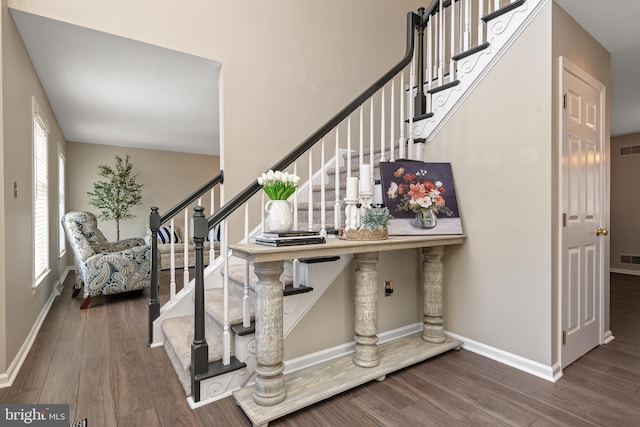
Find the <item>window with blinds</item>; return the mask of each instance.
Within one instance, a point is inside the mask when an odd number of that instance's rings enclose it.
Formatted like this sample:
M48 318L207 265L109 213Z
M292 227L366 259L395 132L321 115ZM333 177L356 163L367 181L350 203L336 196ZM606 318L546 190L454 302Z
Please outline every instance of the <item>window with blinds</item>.
M59 175L58 180L58 204L59 215L58 219L59 229L59 256L61 257L64 255L66 248L64 229L62 228L61 221L65 213L65 158L60 146L58 148L58 171Z
M48 191L48 133L49 133L47 121L34 98L33 100L33 214L34 264L34 285L36 286L41 283L49 272L49 246Z

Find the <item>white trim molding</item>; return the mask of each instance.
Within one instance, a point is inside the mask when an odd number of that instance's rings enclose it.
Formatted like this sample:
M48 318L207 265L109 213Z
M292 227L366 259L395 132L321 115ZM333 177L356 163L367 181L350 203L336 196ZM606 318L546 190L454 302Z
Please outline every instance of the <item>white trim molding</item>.
M640 270L618 269L620 268L610 268L610 273L614 273L632 275L640 275Z
M469 351L499 362L546 380L552 382L556 382L562 375L561 367L559 363L549 366L505 351L450 332L445 331L445 335L451 338L463 342L462 348Z
M9 366L8 370L4 373L0 374L0 388L10 387L13 383L34 343L40 329L55 299L58 295L57 291L54 289L40 313L24 342L13 360Z

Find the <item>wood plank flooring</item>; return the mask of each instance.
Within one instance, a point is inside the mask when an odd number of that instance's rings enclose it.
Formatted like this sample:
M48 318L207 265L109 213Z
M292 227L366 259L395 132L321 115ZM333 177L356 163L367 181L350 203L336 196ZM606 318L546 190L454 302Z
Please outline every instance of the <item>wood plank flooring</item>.
M371 382L270 423L271 426L631 426L640 425L640 277L611 274L611 328L616 340L607 345L598 347L564 370L564 377L554 384L464 350L449 353L391 374L382 382ZM183 391L164 350L145 347L148 291L93 299L90 309L80 311L81 298L71 299L72 273L65 281L64 293L57 298L13 386L0 390L0 403L69 403L72 419L88 418L90 427L141 426L249 426L249 422L231 397L195 410L189 408ZM165 301L167 286L162 286L160 298Z

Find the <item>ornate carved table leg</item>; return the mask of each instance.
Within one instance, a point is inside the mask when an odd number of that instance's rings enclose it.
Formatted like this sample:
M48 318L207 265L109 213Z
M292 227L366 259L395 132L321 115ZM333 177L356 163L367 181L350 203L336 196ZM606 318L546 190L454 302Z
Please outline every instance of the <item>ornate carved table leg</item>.
M378 252L365 253L355 254L354 258L356 262L355 281L355 352L353 357L353 361L357 366L366 367L376 367L379 363L378 349L376 344L378 340L377 333L378 322L377 313L377 275L376 264L378 260Z
M283 371L285 366L282 362L283 354L283 293L282 284L279 279L283 271L283 261L255 263L254 269L259 281L255 288L256 296L255 314L256 342L257 346L256 359L257 363L256 370L255 390L252 398L256 404L264 406L271 406L282 402L286 397Z
M424 256L422 274L424 320L422 337L425 341L433 343L441 343L445 341L443 322L443 271L442 256L445 249L441 246L431 247L422 248L422 252Z

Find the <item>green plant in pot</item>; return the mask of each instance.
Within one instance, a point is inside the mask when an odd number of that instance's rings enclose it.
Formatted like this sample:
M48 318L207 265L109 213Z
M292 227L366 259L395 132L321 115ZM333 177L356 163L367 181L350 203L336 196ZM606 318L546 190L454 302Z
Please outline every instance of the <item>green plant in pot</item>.
M376 229L386 227L390 219L390 215L388 207L364 207L364 213L361 224L361 227L371 229Z

